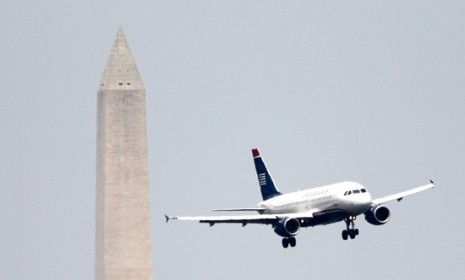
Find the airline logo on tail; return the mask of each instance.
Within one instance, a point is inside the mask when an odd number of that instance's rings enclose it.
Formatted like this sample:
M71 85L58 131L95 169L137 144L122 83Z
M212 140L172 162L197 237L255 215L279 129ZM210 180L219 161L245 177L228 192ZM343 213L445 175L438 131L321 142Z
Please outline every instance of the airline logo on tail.
M266 173L260 173L259 175L258 173L259 183L261 187L262 187L266 185L267 183L266 177Z

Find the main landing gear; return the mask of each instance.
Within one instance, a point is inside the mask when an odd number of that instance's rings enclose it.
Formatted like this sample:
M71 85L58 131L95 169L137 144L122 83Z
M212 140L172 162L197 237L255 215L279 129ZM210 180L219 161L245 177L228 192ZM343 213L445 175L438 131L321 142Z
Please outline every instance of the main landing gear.
M349 216L344 220L346 224L346 229L342 231L342 239L345 240L347 240L349 236L351 238L349 239L354 239L358 234L359 236L359 230L355 228L355 222L356 216Z
M283 248L288 248L289 244L291 247L295 247L296 245L296 239L294 237L291 237L287 238L283 238L282 240L282 244Z

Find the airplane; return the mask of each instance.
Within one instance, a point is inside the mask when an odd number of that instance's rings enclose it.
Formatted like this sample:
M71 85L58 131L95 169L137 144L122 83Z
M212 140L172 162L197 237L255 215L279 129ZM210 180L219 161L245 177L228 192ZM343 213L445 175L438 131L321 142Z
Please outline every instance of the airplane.
M295 237L299 232L301 228L329 224L344 221L346 226L341 234L343 240L354 239L359 233L359 229L355 228L356 217L363 214L366 221L373 225L382 225L390 221L390 210L384 204L395 200L400 201L405 197L430 189L435 186L433 181L425 185L405 191L380 198L373 199L365 187L356 182L347 181L308 189L284 194L279 191L275 184L271 175L268 171L258 149L254 148L252 153L261 193L263 200L256 207L246 208L219 209L213 210L226 212L247 211L257 212L257 214L221 216L195 216L173 217L165 215L166 222L174 220L197 221L201 223L206 223L212 226L218 223L235 223L244 225L251 224L260 224L271 225L275 233L282 237L282 248L295 247L296 243Z

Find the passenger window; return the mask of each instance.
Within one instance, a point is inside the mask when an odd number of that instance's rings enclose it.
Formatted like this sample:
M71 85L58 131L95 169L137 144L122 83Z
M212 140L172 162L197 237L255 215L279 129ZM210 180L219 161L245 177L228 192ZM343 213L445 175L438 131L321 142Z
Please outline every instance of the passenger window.
M353 190L354 195L356 193L360 193L360 190Z

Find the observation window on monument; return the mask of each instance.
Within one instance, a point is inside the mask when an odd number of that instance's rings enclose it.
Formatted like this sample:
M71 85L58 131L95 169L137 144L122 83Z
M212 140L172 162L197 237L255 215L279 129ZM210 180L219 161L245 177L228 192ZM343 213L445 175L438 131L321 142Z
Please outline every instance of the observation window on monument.
M123 83L119 83L119 85L123 85Z
M131 85L131 83L127 83L127 85Z

